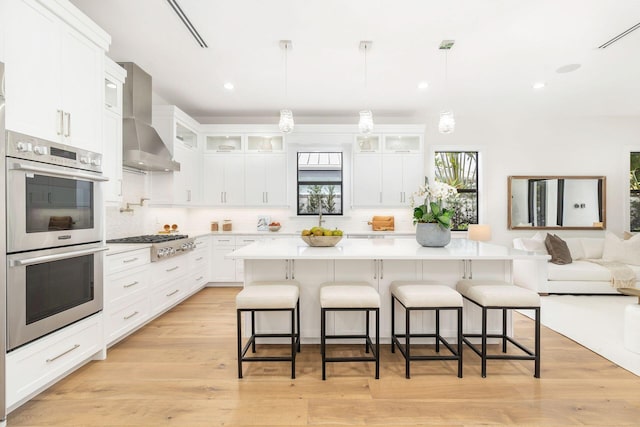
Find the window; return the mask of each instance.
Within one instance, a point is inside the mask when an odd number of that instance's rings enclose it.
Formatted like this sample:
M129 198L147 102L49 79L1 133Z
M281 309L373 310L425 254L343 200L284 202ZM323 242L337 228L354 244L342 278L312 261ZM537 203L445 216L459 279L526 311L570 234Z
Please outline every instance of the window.
M454 151L437 151L435 154L435 180L446 183L456 188L458 192L458 196L452 207L454 211L452 219L452 230L464 230L468 229L469 224L478 224L478 152Z
M640 152L631 152L630 155L630 231L640 231Z
M318 215L321 206L323 215L342 215L343 211L342 189L343 183L342 165L343 161L342 152L299 152L297 156L297 215Z

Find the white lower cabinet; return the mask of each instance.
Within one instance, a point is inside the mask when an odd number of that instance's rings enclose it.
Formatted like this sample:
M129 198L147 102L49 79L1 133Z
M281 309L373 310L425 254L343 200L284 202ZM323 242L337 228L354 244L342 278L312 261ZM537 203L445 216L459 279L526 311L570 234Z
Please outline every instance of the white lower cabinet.
M103 350L102 330L103 314L99 313L8 353L6 359L6 403L8 408L12 409L83 363L99 352Z
M236 236L212 236L213 245L212 252L211 277L210 282L244 282L244 261L225 258L227 255L240 248L264 238L263 236L247 235L238 235Z

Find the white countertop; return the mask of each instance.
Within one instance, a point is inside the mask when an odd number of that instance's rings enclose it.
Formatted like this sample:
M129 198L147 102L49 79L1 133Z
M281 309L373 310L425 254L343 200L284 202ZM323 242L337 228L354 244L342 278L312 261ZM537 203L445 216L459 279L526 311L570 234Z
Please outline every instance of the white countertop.
M420 246L414 238L356 239L348 239L344 238L334 247L309 247L299 237L258 241L228 254L225 258L236 259L373 259L418 260L498 260L529 259L547 260L549 256L514 249L488 243L471 241L466 239L452 239L451 243L443 248L429 248Z

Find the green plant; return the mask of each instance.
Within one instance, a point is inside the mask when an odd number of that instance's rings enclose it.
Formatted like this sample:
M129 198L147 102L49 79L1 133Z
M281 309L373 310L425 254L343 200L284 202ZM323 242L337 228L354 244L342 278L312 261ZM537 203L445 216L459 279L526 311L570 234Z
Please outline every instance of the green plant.
M437 223L446 228L451 228L451 219L455 211L446 207L456 199L457 193L455 188L447 184L439 182L431 184L427 184L420 186L417 192L413 193L411 197L411 205L414 209L413 216L413 223Z

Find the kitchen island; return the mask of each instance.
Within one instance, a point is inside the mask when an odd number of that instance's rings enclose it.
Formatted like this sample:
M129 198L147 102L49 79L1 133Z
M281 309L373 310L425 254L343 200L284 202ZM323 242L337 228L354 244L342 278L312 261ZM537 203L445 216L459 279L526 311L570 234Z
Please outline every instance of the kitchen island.
M298 237L255 242L231 253L226 257L244 260L245 287L256 281L297 280L300 284L301 336L304 343L319 343L320 326L319 288L322 283L329 281L367 281L381 294L380 331L382 342L390 342L390 283L396 280L433 280L453 288L461 278L490 279L512 282L512 263L514 259L527 259L539 262L542 269L549 255L540 255L496 245L464 239L452 239L451 243L442 248L428 248L420 246L414 238L364 239L343 239L334 247L309 247ZM360 313L333 313L328 322L328 333L350 334L360 331L364 324L364 318ZM269 313L258 317L258 324L261 332L282 332L288 327L287 316L280 316L276 313ZM480 332L480 310L474 305L465 303L464 314L465 332ZM412 313L412 331L424 331L433 329L434 321L432 313ZM450 338L456 337L454 313L441 313L441 334ZM501 324L499 313L490 313L489 322L490 333L498 333ZM396 310L396 316L404 315L401 310ZM398 317L397 324L404 325L403 321Z

